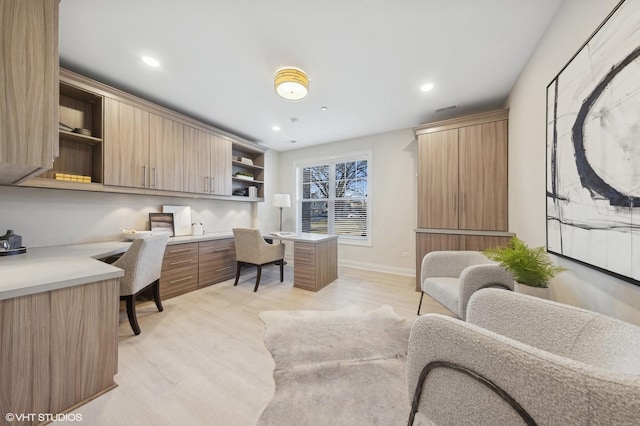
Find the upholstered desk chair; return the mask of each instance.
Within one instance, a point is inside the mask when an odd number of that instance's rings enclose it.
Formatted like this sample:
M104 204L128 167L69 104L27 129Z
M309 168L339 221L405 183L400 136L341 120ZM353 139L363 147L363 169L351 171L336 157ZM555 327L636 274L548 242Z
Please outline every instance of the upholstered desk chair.
M244 228L233 228L235 244L237 268L234 286L238 285L242 264L257 265L257 274L254 291L257 291L261 277L262 267L269 264L275 263L279 264L280 270L280 282L283 282L285 245L281 243L275 244L270 244L265 241L261 233L258 229Z
M439 314L427 314L417 319L412 328L408 347L407 372L409 399L413 401L412 414L419 410L414 424L461 425L638 425L640 421L640 327L590 311L518 293L496 289L484 289L473 294L468 305L466 322Z
M417 313L419 316L423 298L425 293L444 306L461 319L465 319L468 300L474 292L480 289L490 287L496 287L513 290L515 282L513 276L504 268L477 251L433 251L423 257L421 272L421 295Z
M163 308L160 297L159 281L164 253L169 236L165 234L134 241L129 248L113 265L124 270L125 274L120 283L120 299L126 301L128 319L135 334L139 335L141 331L137 321L135 306L136 296L151 286L153 295L158 311L162 312Z

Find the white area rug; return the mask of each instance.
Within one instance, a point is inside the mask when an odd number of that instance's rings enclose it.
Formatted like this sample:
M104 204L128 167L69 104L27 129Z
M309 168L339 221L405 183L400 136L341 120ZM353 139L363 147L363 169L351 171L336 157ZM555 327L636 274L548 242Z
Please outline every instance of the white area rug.
M397 316L391 307L385 305L378 309L368 312L352 307L336 311L265 311L259 315L266 325L265 344L275 360L274 378L276 385L275 395L258 420L259 426L310 425L404 425L408 418L410 407L407 395L405 365L409 333L413 322Z

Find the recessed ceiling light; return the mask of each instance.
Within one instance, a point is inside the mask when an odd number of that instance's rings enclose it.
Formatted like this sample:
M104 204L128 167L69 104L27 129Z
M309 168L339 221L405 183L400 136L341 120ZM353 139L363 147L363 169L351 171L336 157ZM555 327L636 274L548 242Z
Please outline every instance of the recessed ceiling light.
M279 131L282 129L279 126L275 125L273 127L272 125L272 130L275 131Z
M327 111L328 109L328 107L324 106L323 105L320 109L322 110L320 111Z
M146 63L148 65L154 67L159 67L160 65L159 61L151 57L147 56L143 56L142 59L142 61Z
M430 83L429 83L420 87L420 89L422 92L426 92L430 91L434 88L434 84Z
M294 140L291 140L290 143L292 144L294 144L298 141Z

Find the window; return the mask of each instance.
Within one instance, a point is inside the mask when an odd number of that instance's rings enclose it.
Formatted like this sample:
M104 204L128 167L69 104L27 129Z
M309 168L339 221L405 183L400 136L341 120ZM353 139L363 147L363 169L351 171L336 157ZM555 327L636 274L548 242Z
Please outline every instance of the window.
M301 165L297 167L298 214L297 231L302 232L339 235L342 242L370 243L370 236L369 181L370 166L369 153L323 161L312 164Z

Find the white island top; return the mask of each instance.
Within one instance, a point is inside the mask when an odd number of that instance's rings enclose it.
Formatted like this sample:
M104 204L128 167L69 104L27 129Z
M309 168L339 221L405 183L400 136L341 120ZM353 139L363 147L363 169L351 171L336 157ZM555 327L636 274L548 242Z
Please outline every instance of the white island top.
M0 300L12 298L120 277L124 275L123 270L96 259L124 253L132 243L125 241L108 241L102 242L34 248L28 249L26 253L7 256L0 256ZM168 245L228 238L233 238L233 233L227 232L206 234L202 236L182 236L170 238Z

